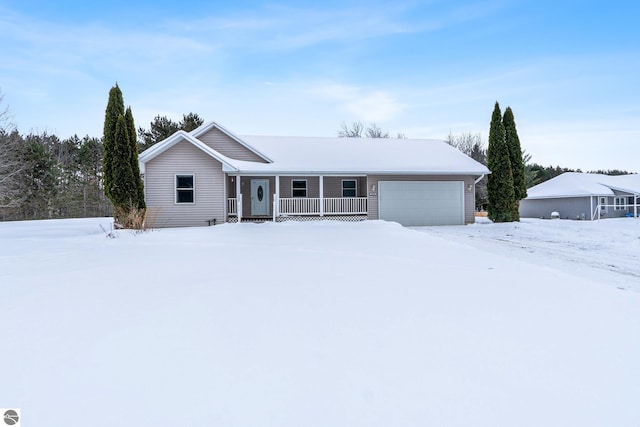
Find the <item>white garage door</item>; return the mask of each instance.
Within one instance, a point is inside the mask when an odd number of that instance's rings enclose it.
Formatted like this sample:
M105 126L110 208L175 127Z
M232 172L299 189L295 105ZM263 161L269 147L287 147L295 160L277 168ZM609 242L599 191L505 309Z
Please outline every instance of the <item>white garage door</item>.
M379 215L380 219L395 221L405 226L440 225L455 225L464 224L464 181L380 181L378 185L379 189Z

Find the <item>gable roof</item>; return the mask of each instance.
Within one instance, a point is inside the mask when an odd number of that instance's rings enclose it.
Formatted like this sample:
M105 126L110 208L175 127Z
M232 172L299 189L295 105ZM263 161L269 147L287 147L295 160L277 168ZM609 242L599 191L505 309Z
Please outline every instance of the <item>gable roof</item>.
M255 136L237 136L215 122L210 122L188 133L179 131L141 153L139 157L141 172L144 173L146 163L181 141L187 141L222 163L224 172L250 174L394 174L443 175L475 175L479 176L490 173L487 167L469 157L442 140L414 139L309 137ZM215 127L269 163L236 160L223 155L197 138ZM269 153L269 157L261 153Z
M614 190L624 192L631 194L640 194L640 175L636 174L630 175L613 176L598 174L594 174L574 172L567 172L528 189L527 192L528 196L527 199L561 198L595 196L614 196Z
M232 132L216 122L212 121L211 122L205 123L192 131L190 133L193 137L198 138L206 133L211 129L216 128L228 136L232 139L252 152L267 162L271 163L273 161L264 154L257 150L253 147L248 144L241 138L236 135Z
M490 173L486 167L443 141L419 139L307 137L242 136L243 140L262 151L269 153L273 160L270 164L234 161L234 165L243 173L330 173L383 174L481 175Z
M188 142L198 148L206 154L222 163L223 167L229 170L238 170L233 164L234 160L230 159L209 147L201 141L184 131L178 131L166 139L158 143L141 153L138 158L141 173L145 173L145 164L149 161L166 151L178 143L184 141Z

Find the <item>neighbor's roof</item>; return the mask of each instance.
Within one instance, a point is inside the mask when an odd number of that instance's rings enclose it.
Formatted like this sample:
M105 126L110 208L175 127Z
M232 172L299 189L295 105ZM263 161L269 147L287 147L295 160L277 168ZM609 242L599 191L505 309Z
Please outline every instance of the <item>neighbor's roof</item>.
M615 190L633 194L640 194L640 175L636 174L630 175L614 176L573 172L567 172L528 189L527 191L528 199L560 198L571 197L600 196L613 196Z
M268 173L272 172L291 173L351 173L454 174L467 174L480 175L490 173L486 167L465 155L455 148L441 140L369 138L251 136L241 136L244 141L261 152L269 155L273 163L262 163L232 160L234 166L244 173Z

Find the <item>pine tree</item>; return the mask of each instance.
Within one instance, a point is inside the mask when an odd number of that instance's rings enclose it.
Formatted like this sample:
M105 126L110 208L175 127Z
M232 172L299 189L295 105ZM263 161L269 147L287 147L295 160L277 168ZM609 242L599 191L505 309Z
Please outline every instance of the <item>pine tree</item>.
M519 220L519 201L527 196L526 178L521 146L517 132L513 113L510 107L506 108L503 118L503 122L507 147L508 147L512 172L514 189L515 201L513 209L513 220Z
M129 155L131 168L135 182L136 191L137 195L133 204L133 205L139 209L145 209L144 190L143 183L140 174L138 159L138 148L136 134L136 130L132 113L131 108L127 107L125 115L125 118L129 140Z
M488 155L488 167L491 172L488 178L487 188L488 196L488 217L495 222L509 222L514 220L513 216L515 200L515 196L509 151L506 141L505 130L502 120L502 116L498 102L496 102L491 122L489 134Z
M116 82L116 85L110 89L109 94L108 103L106 108L104 125L103 142L104 153L103 160L103 182L105 194L111 199L111 190L113 182L113 164L115 159L114 154L114 145L116 126L119 117L125 113L122 93Z

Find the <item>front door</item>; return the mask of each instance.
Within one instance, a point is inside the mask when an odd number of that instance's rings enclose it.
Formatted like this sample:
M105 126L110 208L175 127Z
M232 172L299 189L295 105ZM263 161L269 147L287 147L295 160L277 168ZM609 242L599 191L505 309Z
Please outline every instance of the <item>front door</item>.
M269 190L269 181L266 179L251 179L251 216L265 216L269 215L268 203L269 197L268 198Z

